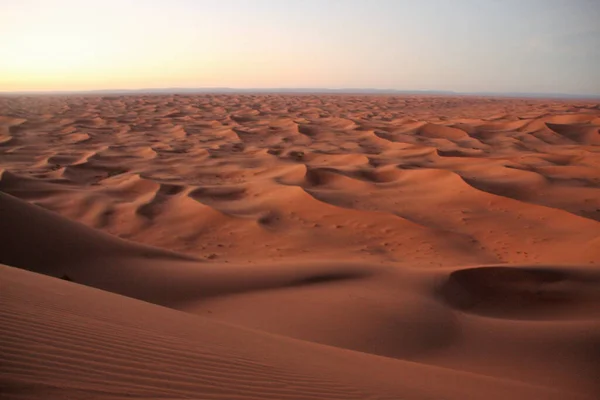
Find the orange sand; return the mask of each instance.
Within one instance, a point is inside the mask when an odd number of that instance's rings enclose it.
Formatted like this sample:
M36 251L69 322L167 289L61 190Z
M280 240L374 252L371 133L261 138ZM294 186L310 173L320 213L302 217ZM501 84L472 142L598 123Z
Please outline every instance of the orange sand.
M3 329L0 345L0 394L6 398L283 399L596 399L600 392L600 107L592 102L454 97L228 95L150 96L0 97L0 264L0 317Z

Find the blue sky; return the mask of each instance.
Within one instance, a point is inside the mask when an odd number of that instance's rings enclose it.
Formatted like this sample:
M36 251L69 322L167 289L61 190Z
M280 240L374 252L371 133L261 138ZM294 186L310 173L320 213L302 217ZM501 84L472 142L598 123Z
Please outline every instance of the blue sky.
M0 90L62 90L159 87L279 87L388 88L392 89L600 94L600 0L306 0L302 1L286 0L107 0L100 2L69 0L0 0Z

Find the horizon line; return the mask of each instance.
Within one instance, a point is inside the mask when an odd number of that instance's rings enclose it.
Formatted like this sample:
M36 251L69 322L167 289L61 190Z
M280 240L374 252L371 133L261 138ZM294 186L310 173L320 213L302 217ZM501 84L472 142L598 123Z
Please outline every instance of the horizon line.
M444 95L498 97L541 98L588 99L600 99L600 94L557 93L553 92L501 92L485 91L467 92L448 90L415 90L393 89L359 88L301 88L288 87L272 88L244 88L222 87L167 87L162 88L118 89L60 90L30 90L0 91L0 96L29 95L60 95L83 94L119 94L123 95L132 94L366 94L380 94L417 95L421 94L430 95Z

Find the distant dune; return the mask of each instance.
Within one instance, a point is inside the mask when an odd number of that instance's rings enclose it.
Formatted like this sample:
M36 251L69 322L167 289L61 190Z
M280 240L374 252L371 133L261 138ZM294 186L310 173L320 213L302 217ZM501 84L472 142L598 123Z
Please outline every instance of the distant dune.
M10 96L29 95L67 95L82 94L91 95L96 94L119 95L154 94L170 95L175 94L291 94L330 94L379 95L396 95L400 96L413 95L436 96L465 96L523 98L568 99L600 99L600 94L547 93L521 92L462 92L439 90L411 90L364 88L239 88L217 87L201 87L195 88L175 87L172 88L113 89L62 91L0 91L0 95Z
M0 96L0 285L0 390L4 399L184 399L597 399L600 388L600 106L592 100L514 99L441 95L367 95L204 94L156 95L96 93L92 96Z

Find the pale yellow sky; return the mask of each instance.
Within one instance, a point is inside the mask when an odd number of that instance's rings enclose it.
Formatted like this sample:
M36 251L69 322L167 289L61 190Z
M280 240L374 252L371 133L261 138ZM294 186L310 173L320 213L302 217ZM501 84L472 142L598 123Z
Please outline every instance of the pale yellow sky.
M378 0L308 0L300 1L254 0L106 0L99 2L72 0L0 0L0 91L119 89L174 87L285 87L374 88L470 91L600 93L600 27L600 3L596 0L508 0L502 1L480 0Z

